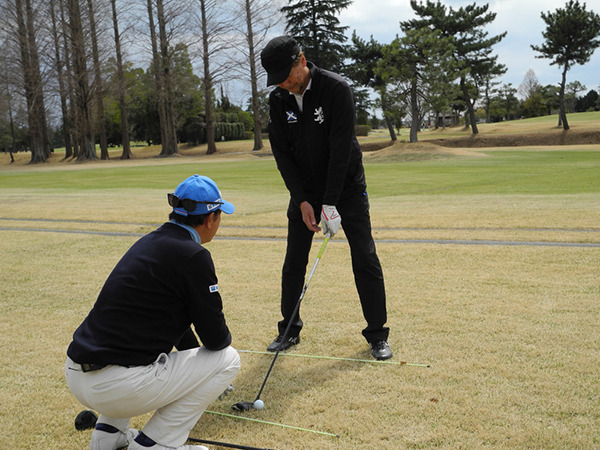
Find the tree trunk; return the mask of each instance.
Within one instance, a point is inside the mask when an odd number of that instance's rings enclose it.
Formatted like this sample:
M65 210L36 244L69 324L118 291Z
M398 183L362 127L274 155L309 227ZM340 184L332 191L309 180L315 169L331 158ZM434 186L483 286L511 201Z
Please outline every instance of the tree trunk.
M65 158L71 157L73 152L71 142L70 115L67 100L67 92L65 86L65 74L63 68L63 62L61 56L61 48L59 35L56 18L56 13L55 9L56 5L55 0L50 0L50 9L52 28L52 35L53 36L57 75L59 87L59 93L62 117L62 127L65 146Z
M383 117L387 127L390 135L390 138L393 142L397 141L397 137L394 129L394 125L389 117L387 113L388 109L387 93L385 91L385 86L379 92L383 113Z
M569 130L570 128L567 119L565 109L564 101L564 97L566 82L566 74L568 70L568 66L566 63L563 69L562 77L559 94L559 127L562 120L563 130Z
M15 4L18 33L17 31L21 60L21 65L23 73L25 95L27 106L27 110L29 130L29 140L31 155L30 163L46 162L48 155L45 146L45 134L42 128L45 123L45 111L41 122L39 115L43 108L43 94L41 84L41 78L39 72L39 63L37 59L37 49L35 50L36 56L33 55L35 44L34 36L32 33L32 15L31 6L28 0L24 6L21 0L16 0ZM37 62L37 76L35 75L36 69Z
M207 144L207 150L206 154L213 154L217 152L215 140L215 134L213 114L212 83L212 77L210 71L210 64L208 38L207 24L206 7L205 0L200 0L202 26L203 60L204 71L205 111L206 132Z
M157 104L159 117L161 141L161 146L166 140L167 131L166 124L166 118L164 101L161 65L159 57L158 47L153 14L152 0L148 0L147 3L151 41L153 60L153 66L156 88ZM164 150L164 146L163 145L163 151L161 151L161 156Z
M27 29L31 59L32 79L33 83L34 101L34 111L40 140L44 154L44 162L50 155L50 140L48 134L48 129L46 117L46 112L42 79L39 60L38 49L35 37L36 33L34 22L34 15L31 0L26 0L27 24Z
M77 115L75 105L72 70L69 40L68 38L69 34L68 24L65 15L65 5L63 0L59 0L60 20L62 24L62 34L63 40L62 45L64 54L66 89L66 101L68 98L68 112L67 119L68 129L64 131L68 132L70 137L71 147L66 147L65 159L71 158L75 158L79 156L79 134L77 128Z
M249 50L249 55L251 79L252 105L254 124L254 143L253 152L263 148L262 137L262 122L260 114L258 89L257 84L256 64L254 42L251 5L250 0L246 0L246 12L247 34L247 38Z
M468 92L468 88L465 81L464 76L460 81L460 85L467 110L466 113L468 116L469 122L472 130L472 134L478 134L478 128L476 123L476 119L474 110L474 106Z
M73 74L75 78L75 92L78 120L78 127L81 139L81 146L78 160L92 160L97 159L96 151L91 132L90 107L90 91L86 64L85 45L81 19L81 13L78 0L68 0L71 37L71 42L73 50Z
M90 34L92 45L92 54L94 70L94 76L96 100L98 131L100 143L101 159L105 160L109 159L107 139L105 123L104 104L103 105L104 91L100 68L99 54L97 40L96 25L93 1L91 0L87 0L89 14L90 28Z
M116 7L116 0L111 0L113 20L115 47L117 61L117 65L119 100L121 120L122 146L122 154L120 159L131 159L132 155L129 138L126 100L125 83L124 79L122 58L120 42L120 35L118 25L118 17Z
M171 156L178 153L173 98L172 78L171 67L171 60L168 39L166 29L166 20L164 10L163 0L157 0L157 17L159 25L159 33L160 51L162 66L162 75L164 92L165 122L166 136L163 137L161 156Z
M15 151L16 136L12 108L12 99L10 94L8 90L8 84L7 87L7 99L8 105L9 123L11 139L11 145L9 151L10 156L11 160L11 164L15 162L13 154Z
M410 96L411 112L411 118L410 139L409 137L411 143L418 142L418 132L420 129L420 119L419 115L418 94L418 81L416 75L411 82Z

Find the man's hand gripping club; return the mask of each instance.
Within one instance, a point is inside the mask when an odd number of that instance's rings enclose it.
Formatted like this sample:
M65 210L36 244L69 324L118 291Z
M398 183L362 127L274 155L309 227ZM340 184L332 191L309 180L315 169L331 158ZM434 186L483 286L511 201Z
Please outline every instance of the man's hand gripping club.
M335 206L327 205L322 205L321 218L321 224L323 228L319 227L317 223L313 207L309 202L305 201L300 204L300 207L303 221L309 230L316 232L323 230L324 236L331 238L338 232L341 224L341 218Z
M335 206L327 205L323 205L321 212L321 224L323 227L323 233L327 237L331 238L339 231L342 220ZM311 204L307 202L302 202L300 205L300 210L302 213L302 220L310 231L317 232L322 230L317 224L317 220L315 216L315 212Z
M335 206L329 205L323 205L321 213L321 221L323 232L327 238L331 238L338 232L341 224L341 218Z

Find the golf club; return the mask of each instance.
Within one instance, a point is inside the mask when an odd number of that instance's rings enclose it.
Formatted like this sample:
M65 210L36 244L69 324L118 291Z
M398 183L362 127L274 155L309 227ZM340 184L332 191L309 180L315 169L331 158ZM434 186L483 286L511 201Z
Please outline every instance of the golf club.
M81 431L89 429L93 429L96 425L98 416L94 411L86 409L80 412L76 417L74 422L76 430Z
M198 443L213 445L222 447L238 449L247 450L271 450L271 449L260 447L255 447L237 444L233 444L229 443L215 441L200 439L188 437L188 441Z
M324 252L325 249L330 238L326 237L323 242L318 253L314 264L307 278L288 324L282 336L281 343L285 342L294 319L298 313L301 302L304 296L310 281ZM253 409L263 409L264 404L260 399L268 378L272 370L276 360L280 352L281 344L277 349L263 382L255 399L254 402L239 402L233 405L232 404L232 409L238 411L247 411Z

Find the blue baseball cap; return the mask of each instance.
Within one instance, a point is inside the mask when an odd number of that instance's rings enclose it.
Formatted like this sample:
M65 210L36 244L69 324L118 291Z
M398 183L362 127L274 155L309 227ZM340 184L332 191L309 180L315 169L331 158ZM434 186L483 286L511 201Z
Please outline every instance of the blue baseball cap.
M178 185L174 193L167 195L169 203L173 208L173 212L182 216L207 214L219 210L227 214L232 214L235 209L234 205L224 200L215 182L207 177L196 174L189 177Z

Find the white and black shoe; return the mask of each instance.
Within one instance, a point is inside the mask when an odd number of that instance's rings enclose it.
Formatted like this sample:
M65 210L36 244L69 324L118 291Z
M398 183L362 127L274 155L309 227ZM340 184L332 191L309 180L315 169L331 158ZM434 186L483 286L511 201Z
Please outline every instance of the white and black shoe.
M138 436L129 444L128 450L210 450L206 447L201 445L183 445L178 447L166 446L157 443L151 439L146 436L143 432L140 432Z
M96 424L96 427L92 433L90 444L90 450L99 450L110 449L115 450L127 447L139 433L137 429L129 428L125 433L109 425L100 423L101 424Z

